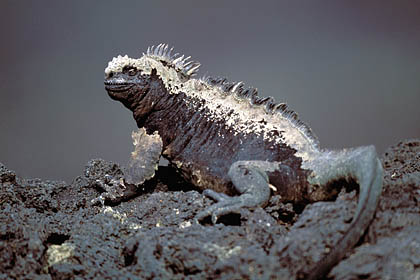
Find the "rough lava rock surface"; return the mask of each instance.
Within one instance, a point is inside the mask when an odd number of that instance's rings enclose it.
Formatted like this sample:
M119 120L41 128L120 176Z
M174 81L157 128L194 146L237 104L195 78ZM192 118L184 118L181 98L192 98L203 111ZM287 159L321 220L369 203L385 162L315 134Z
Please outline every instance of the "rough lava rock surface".
M219 224L195 224L193 217L203 208L213 203L181 179L168 167L160 167L155 176L136 197L117 203L95 203L102 192L108 176L117 179L123 176L123 170L116 164L100 160L92 160L88 164L83 175L78 177L70 184L62 182L20 178L0 163L0 279L153 279L292 279L298 277L297 272L320 260L338 240L350 224L356 205L356 191L341 193L336 201L313 203L300 210L290 204L282 205L277 197L272 197L269 206L251 211L244 210L241 214L222 217ZM406 140L388 149L382 159L385 171L384 189L374 221L357 247L329 273L331 279L420 279L420 140Z

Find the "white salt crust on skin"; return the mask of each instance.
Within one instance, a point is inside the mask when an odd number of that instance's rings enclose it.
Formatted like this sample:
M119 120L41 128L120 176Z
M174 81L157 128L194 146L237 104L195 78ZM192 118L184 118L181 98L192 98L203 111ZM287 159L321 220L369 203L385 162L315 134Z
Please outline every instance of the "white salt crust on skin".
M165 86L170 94L184 93L193 98L186 100L193 109L198 111L203 104L209 110L208 119L219 120L223 120L226 125L236 133L253 134L261 135L266 139L279 144L284 143L297 150L295 155L302 158L304 162L311 161L319 155L320 151L318 147L318 143L311 137L305 134L304 129L279 112L269 113L265 110L265 106L252 105L247 99L235 96L235 94L226 94L220 86L215 86L208 83L203 79L193 79L181 74L172 67L168 67L162 64L160 60L168 61L168 57L162 57L144 54L141 58L135 59L124 56L114 57L105 70L107 76L111 73L117 73L122 71L125 66L131 66L136 68L146 75L151 74L152 69L156 69L157 75L160 76ZM274 137L269 134L274 130L282 132L281 137ZM195 102L204 98L205 102ZM258 122L264 120L263 124ZM249 125L259 123L256 125Z

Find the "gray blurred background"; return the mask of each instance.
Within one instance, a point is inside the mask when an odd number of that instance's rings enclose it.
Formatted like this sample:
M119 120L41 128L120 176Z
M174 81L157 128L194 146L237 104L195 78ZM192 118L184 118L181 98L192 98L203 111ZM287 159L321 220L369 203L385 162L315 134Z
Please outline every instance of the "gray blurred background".
M374 144L381 153L389 146L405 138L420 137L420 1L147 1L11 1L0 0L0 161L23 177L71 180L80 174L89 159L100 158L125 164L132 148L130 133L136 126L130 112L108 97L103 86L104 69L111 58L119 54L139 57L148 46L164 42L174 46L177 51L191 56L202 63L200 75L226 76L233 81L244 81L246 85L256 87L263 96L273 95L278 101L286 101L312 128L319 138L323 147L338 148Z

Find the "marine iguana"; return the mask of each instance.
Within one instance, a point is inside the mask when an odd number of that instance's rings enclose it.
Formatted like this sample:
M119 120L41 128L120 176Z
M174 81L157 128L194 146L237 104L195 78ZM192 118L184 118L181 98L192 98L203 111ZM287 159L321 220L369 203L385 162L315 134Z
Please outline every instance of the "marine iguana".
M162 154L185 178L217 202L197 215L198 221L210 215L214 224L221 215L237 212L243 207L252 208L266 205L272 192L280 195L284 202L305 203L332 199L338 194L333 185L338 182L357 182L360 188L358 207L349 228L332 251L309 271L302 274L309 279L315 279L323 276L357 243L373 218L382 188L383 170L373 145L338 151L323 150L309 127L284 103L276 103L272 97L259 97L256 89L244 87L242 82L232 83L222 78L215 79L208 77L194 79L200 64L183 55L172 54L173 49L164 44L148 48L146 53L137 59L121 56L113 58L105 69L105 88L112 99L119 101L132 112L139 128L144 127L149 134L158 133L163 143Z

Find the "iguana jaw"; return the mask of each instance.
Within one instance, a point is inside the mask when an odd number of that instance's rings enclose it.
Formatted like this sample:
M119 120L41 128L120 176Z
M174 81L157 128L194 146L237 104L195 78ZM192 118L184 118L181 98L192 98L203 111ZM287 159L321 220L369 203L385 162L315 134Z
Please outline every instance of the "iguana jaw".
M124 102L128 100L129 96L129 93L130 89L135 85L133 84L117 84L107 83L107 81L105 81L105 89L106 89L109 96L114 100L121 101L124 105Z
M115 83L111 81L106 81L104 82L105 86L105 89L109 92L107 93L111 93L114 95L119 92L123 92L129 90L132 86L133 88L134 84L128 83Z

